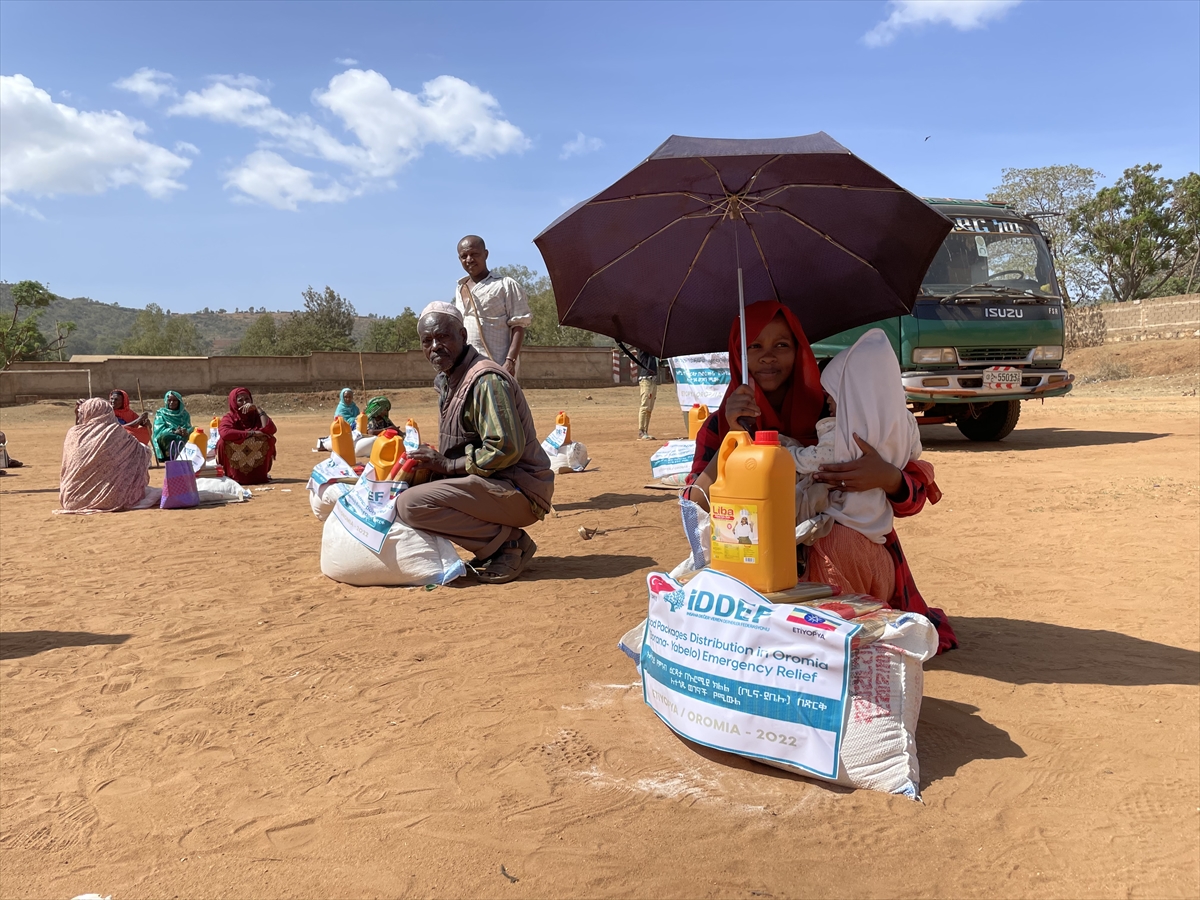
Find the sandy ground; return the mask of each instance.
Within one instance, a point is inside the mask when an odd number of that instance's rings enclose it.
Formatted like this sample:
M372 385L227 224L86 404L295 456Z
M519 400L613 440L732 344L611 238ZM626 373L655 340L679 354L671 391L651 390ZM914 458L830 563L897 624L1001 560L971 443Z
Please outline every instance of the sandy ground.
M696 747L675 738L643 704L634 668L614 642L645 614L645 573L672 566L686 554L673 495L644 489L652 445L634 442L636 389L530 393L540 431L565 407L595 461L592 471L559 480L556 515L532 531L541 548L525 578L506 587L457 584L434 590L341 587L319 574L320 529L304 498L313 440L330 416L281 412L278 481L248 504L220 509L54 517L61 442L71 408L46 404L0 411L13 453L31 465L0 481L0 896L62 898L93 891L121 900L138 897L664 896L867 896L1194 897L1200 894L1200 412L1193 374L1166 385L1150 376L1084 386L1069 397L1026 407L1018 430L1001 445L970 445L949 425L923 429L945 501L898 525L921 590L951 614L963 648L929 664L918 737L924 802L824 785ZM395 392L397 411L434 426L431 391ZM666 388L653 427L666 437L678 420ZM581 523L608 531L585 544L575 532Z

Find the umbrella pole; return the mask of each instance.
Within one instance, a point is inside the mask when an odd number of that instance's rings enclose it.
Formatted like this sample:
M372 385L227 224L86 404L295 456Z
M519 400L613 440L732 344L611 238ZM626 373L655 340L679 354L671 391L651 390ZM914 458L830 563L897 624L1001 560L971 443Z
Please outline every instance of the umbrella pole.
M743 271L740 265L737 271L738 281L739 307L740 340L743 375L743 384L749 384L749 376L747 350L747 339L745 317L745 310L743 280Z

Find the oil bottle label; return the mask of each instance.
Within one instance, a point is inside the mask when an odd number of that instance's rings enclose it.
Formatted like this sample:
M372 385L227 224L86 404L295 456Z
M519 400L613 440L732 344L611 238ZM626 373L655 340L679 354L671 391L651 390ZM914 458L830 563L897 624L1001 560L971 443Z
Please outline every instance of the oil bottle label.
M729 504L713 503L711 516L712 522L712 560L753 564L758 562L759 525L758 520L758 506L754 504Z

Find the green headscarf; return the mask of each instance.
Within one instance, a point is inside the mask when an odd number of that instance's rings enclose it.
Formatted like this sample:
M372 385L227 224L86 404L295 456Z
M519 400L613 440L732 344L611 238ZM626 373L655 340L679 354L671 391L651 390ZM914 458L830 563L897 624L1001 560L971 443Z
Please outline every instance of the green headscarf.
M365 407L365 412L368 417L386 416L390 413L391 403L387 397L383 396L377 396L369 399Z
M152 439L157 445L162 438L173 435L176 429L184 428L189 435L192 430L190 415L185 408L181 394L175 391L168 391L164 397L164 404L157 410L152 428ZM171 397L177 398L179 405L178 410L171 410L167 404ZM186 441L186 436L176 438Z

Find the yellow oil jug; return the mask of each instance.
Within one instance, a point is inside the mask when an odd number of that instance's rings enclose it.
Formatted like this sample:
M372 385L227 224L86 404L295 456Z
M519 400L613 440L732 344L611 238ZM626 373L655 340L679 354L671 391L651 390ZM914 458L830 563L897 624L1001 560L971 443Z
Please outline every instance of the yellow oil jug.
M794 587L798 581L795 542L795 463L788 451L780 445L777 431L759 431L753 440L745 431L729 431L718 452L717 477L710 490L711 521L712 525L711 566L740 580L761 593L772 593Z
M356 428L361 438L367 436L368 417L365 412L360 412L356 418Z
M210 429L218 429L220 422L220 418L214 416L210 422Z
M563 442L563 446L572 442L570 419L568 415L563 411L559 411L556 417L556 426L561 425L565 427L565 436Z
M202 456L206 456L208 443L208 436L203 428L199 427L195 427L187 442L193 445L200 451Z
M688 440L695 440L700 430L703 426L709 415L709 411L706 405L694 404L687 414L688 426Z
M355 462L355 445L350 424L338 415L333 421L330 431L330 446L332 453L340 457L343 461L352 466Z
M370 456L370 462L374 468L377 480L382 481L388 480L390 474L396 464L404 454L405 450L402 436L393 432L394 436L385 437L381 435L374 442Z

